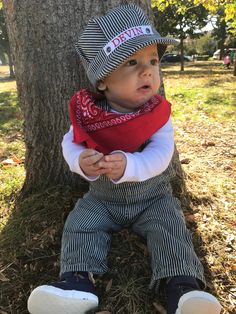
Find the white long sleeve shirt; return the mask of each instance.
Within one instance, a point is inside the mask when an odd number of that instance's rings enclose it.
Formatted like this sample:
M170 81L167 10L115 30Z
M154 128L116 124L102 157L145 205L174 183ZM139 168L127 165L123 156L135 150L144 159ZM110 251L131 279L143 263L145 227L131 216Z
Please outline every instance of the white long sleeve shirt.
M116 181L112 180L113 183L118 184L124 182L133 182L144 181L160 174L168 167L174 152L174 133L171 120L170 118L166 124L151 137L149 142L144 149L140 152L129 153L118 150L114 152L120 152L125 155L127 162L125 171L122 177ZM73 143L73 128L71 126L69 131L63 136L62 147L63 155L71 171L77 173L85 179L89 181L97 180L100 176L94 177L90 177L86 176L80 167L79 162L79 155L87 148L82 144L77 144Z

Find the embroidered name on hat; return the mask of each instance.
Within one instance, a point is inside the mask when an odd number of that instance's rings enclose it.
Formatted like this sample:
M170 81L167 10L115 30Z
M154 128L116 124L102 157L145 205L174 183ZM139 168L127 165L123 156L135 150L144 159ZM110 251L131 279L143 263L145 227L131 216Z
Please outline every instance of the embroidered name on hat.
M125 42L131 39L139 36L148 35L152 35L153 33L151 25L143 25L139 26L136 26L128 29L124 31L112 39L103 49L107 56L111 54L115 49Z

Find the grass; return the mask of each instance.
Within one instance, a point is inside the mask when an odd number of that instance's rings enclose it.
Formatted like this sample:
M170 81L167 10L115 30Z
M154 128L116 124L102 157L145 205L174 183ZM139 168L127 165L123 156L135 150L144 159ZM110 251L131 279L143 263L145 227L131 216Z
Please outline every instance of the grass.
M230 70L223 69L219 62L204 62L200 62L186 64L185 73L180 73L178 65L163 65L164 79L167 98L171 101L176 135L176 142L185 176L184 208L187 224L192 233L196 251L205 267L208 290L217 295L224 308L223 314L233 314L235 309L236 279L236 263L234 250L236 241L234 204L236 188L234 174L236 150L234 129L235 125L236 81ZM0 218L0 279L1 283L0 304L0 313L27 314L26 301L31 289L38 285L57 278L59 267L60 237L66 217L80 195L69 187L56 186L42 193L34 194L23 200L18 197L24 178L24 147L22 131L22 118L17 100L15 82L8 79L7 67L0 67L0 133L1 137L0 162L7 159L17 160L14 165L0 164ZM141 314L164 313L163 308L153 292L147 290L151 274L146 246L143 239L125 229L114 236L108 260L109 272L97 280L97 290L101 300L99 311L116 314Z
M173 103L173 115L179 120L184 121L189 119L192 121L202 121L205 119L212 122L225 120L227 121L231 119L235 109L236 89L235 77L227 70L215 67L216 62L209 62L209 66L205 68L205 62L197 62L197 66L196 68L195 63L187 64L183 73L179 72L179 66L176 66L166 69L164 64L164 77L167 96Z
M0 66L0 164L0 213L1 217L0 224L0 228L5 225L9 216L15 205L15 197L20 190L25 176L24 167L23 163L19 163L15 166L11 166L7 164L2 164L3 160L17 158L23 161L25 152L23 139L22 128L23 121L17 98L16 83L14 80L8 78L8 67L4 66Z

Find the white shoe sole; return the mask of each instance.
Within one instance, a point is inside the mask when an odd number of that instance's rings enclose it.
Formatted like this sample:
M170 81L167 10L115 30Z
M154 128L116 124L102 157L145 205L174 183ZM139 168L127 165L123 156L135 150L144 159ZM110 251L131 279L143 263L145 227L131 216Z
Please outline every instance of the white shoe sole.
M84 314L98 307L98 300L97 296L91 293L72 290L64 290L51 286L44 285L40 286L33 290L28 300L28 311L32 314Z
M212 295L203 291L192 291L183 295L180 299L178 304L178 308L176 312L176 314L220 314L222 308L218 300Z

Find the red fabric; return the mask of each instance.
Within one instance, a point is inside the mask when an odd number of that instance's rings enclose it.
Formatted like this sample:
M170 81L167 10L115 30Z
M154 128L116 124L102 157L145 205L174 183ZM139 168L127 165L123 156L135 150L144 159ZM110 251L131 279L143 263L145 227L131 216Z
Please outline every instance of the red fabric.
M72 96L69 107L70 113L70 117L73 127L73 143L84 143L87 148L92 148L107 155L114 150L121 150L127 152L134 152L159 129L165 125L170 116L171 109L170 104L166 99L159 95L154 96L145 104L140 107L139 110L133 113L116 113L105 111L95 104L95 100L102 96L92 93L87 90L83 89Z

